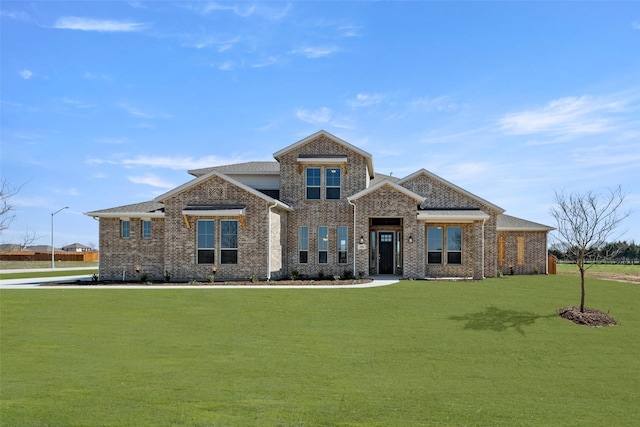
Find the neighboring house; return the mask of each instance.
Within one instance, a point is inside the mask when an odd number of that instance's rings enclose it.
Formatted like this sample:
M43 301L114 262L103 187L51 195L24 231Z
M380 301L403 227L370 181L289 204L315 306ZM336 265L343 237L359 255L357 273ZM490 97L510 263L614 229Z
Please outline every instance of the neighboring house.
M70 245L62 247L62 250L68 252L91 252L94 250L90 247L86 246L79 243L75 243Z
M150 278L161 278L167 273L175 280L204 279L214 273L217 280L276 279L290 276L292 272L309 277L343 275L361 276L392 275L408 278L474 278L495 277L499 272L519 274L547 273L547 234L553 228L503 214L503 209L423 169L401 179L375 173L372 155L324 131L320 131L275 153L275 162L251 162L188 171L194 179L150 201L85 213L99 220L100 279L112 280L135 276L137 267Z

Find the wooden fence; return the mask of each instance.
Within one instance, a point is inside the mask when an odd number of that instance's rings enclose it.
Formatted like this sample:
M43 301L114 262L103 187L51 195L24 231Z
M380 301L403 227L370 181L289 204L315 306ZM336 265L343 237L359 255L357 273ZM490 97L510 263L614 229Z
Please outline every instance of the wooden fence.
M42 252L20 251L13 251L9 252L0 252L0 260L5 261L51 261L51 252ZM77 252L55 251L54 256L55 261L98 261L98 252Z
M556 274L557 257L553 255L549 254L548 257L548 274Z

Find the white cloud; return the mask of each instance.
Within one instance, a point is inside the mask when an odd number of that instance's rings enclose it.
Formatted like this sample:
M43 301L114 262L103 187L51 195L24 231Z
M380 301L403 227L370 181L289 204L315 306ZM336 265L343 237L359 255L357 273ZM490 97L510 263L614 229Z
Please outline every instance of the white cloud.
M150 119L168 119L173 117L172 115L164 113L159 113L144 111L136 107L134 107L126 103L121 103L119 106L132 116L137 118Z
M315 47L304 47L292 50L290 53L300 55L310 59L315 59L332 55L334 53L338 52L340 49L336 47L323 47L317 46Z
M356 95L355 99L349 100L347 102L351 107L356 108L361 107L365 107L381 103L385 97L379 94L370 94L360 93Z
M417 98L411 101L409 105L411 109L416 110L429 112L436 111L440 112L449 111L453 111L458 110L462 107L459 104L450 100L450 97L446 96L440 96L433 98L429 97L425 97Z
M68 189L58 189L54 190L54 193L67 196L78 196L81 194L78 189L74 188L70 188Z
M191 157L148 156L141 156L131 159L125 159L120 162L123 165L132 167L137 166L165 168L175 170L183 170L197 169L235 163L238 162L238 159L225 159L212 156L206 156L201 158L195 159Z
M27 13L20 11L9 11L3 10L1 11L0 12L0 16L7 17L15 20L22 21L29 21L29 16Z
M638 30L640 30L640 22L636 21L635 20L632 24L632 28Z
M257 8L255 4L242 3L236 4L227 4L229 3L222 4L215 2L209 2L201 8L201 13L206 14L217 11L230 11L239 16L244 17L248 17L252 15L256 12Z
M228 60L218 65L218 67L217 68L222 71L231 71L235 68L235 64L233 61L229 60Z
M85 103L81 101L75 99L67 98L63 98L62 101L64 104L77 108L82 109L89 108L93 107L93 105Z
M127 138L111 138L107 137L105 138L98 138L94 139L95 143L114 145L118 145L127 143L131 143L130 142Z
M27 69L26 69L19 71L19 73L20 77L26 80L28 80L33 76L33 72Z
M135 22L108 20L102 20L70 16L59 18L52 28L61 29L77 30L86 31L109 32L131 32L140 31L146 28L147 24Z
M596 98L588 96L581 97L566 97L551 101L545 106L541 108L508 114L499 119L499 125L505 133L515 135L549 134L554 135L566 135L595 134L612 130L615 114L624 111L626 107L626 100L610 100L606 98Z
M165 189L171 189L175 187L175 184L166 181L154 174L149 173L143 176L131 176L127 177L128 180L136 184L142 184Z
M312 111L301 109L296 110L296 117L301 120L311 124L320 125L327 124L331 121L332 117L332 111L327 107L322 107L314 111Z

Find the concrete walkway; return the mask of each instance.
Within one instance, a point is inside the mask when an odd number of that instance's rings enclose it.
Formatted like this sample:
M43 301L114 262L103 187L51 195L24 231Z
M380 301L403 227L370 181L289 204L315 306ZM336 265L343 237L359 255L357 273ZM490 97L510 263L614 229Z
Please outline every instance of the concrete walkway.
M367 288L391 285L399 282L400 278L392 277L374 277L372 282L350 285L279 285L275 284L247 285L139 285L109 285L105 286L97 285L80 285L42 286L43 284L82 281L92 281L92 275L70 275L68 276L62 276L39 278L34 278L12 279L0 280L0 289L348 289ZM53 271L52 269L33 269L29 270L2 270L2 273L38 271ZM64 270L66 269L56 268L55 271ZM78 270L73 268L65 270Z

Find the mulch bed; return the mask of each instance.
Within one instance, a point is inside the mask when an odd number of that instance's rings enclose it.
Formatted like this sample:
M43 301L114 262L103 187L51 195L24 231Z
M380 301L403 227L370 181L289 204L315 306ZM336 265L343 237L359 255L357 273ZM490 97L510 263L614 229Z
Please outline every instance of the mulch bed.
M349 280L280 280L268 282L264 281L250 282L252 281L220 281L210 282L206 281L186 282L137 282L105 281L78 281L63 283L46 283L41 286L70 286L68 285L78 286L143 286L147 285L152 286L249 286L311 286L317 286L321 285L326 286L338 286L362 284L372 282L372 279L351 279Z
M579 325L589 326L593 327L612 326L618 325L617 324L616 320L608 314L594 309L585 308L581 313L579 307L573 306L567 306L569 307L558 308L557 311L558 315L563 318L571 321Z

